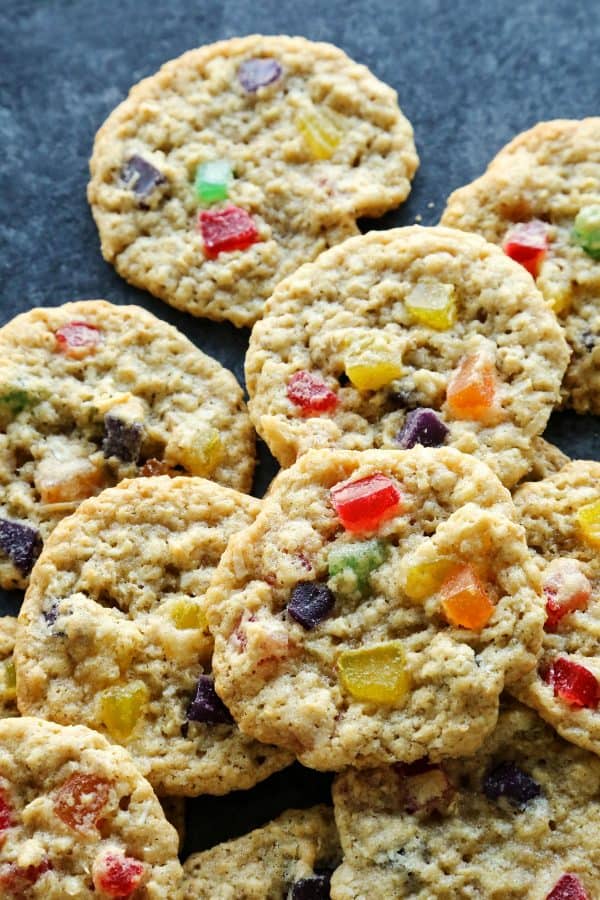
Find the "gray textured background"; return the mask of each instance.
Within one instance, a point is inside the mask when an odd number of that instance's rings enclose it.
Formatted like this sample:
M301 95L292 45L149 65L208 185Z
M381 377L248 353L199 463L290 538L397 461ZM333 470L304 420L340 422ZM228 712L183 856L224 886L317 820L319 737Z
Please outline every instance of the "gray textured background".
M251 32L298 34L335 43L398 90L401 107L413 123L422 164L407 204L376 227L411 224L419 214L424 225L437 222L449 191L479 175L504 143L539 120L560 117L576 118L600 113L600 24L597 1L497 0L493 3L377 0L226 0L0 0L0 198L0 324L34 305L57 305L68 300L101 297L116 303L138 303L180 328L205 351L219 359L241 379L248 332L185 316L122 281L101 258L96 232L86 204L87 163L95 131L133 83L155 71L165 61L196 45ZM218 799L201 798L188 804L188 851L207 846L262 822L289 805L307 805L327 796L328 778L296 766L252 791ZM573 456L600 458L600 425L598 419L562 414L553 416L546 435ZM274 470L273 462L263 450L255 490L260 494ZM17 593L0 595L0 610L17 611L21 597Z

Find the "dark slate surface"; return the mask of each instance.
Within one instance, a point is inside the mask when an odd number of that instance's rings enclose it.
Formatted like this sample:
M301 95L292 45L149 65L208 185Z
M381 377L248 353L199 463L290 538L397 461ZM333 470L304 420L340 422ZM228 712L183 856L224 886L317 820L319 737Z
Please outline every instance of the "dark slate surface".
M479 175L492 157L513 135L543 119L598 115L600 78L600 22L594 0L475 3L471 0L403 0L330 0L202 0L196 3L176 0L5 0L0 5L1 54L0 59L0 198L0 324L34 305L56 305L71 299L102 297L116 303L138 303L180 328L204 350L232 369L241 380L248 332L183 315L121 281L101 257L95 229L86 204L87 161L96 129L133 83L155 71L161 63L194 46L231 36L257 32L298 34L335 43L398 90L401 106L413 123L422 163L408 204L374 227L437 222L449 191ZM261 823L289 805L306 805L328 797L328 777L296 767L272 778L257 789L223 798L200 798L188 804L188 851L204 847ZM572 455L600 458L599 420L562 414L553 416L546 435ZM260 495L275 468L264 451L255 490ZM3 595L0 609L16 612L21 599L19 594Z

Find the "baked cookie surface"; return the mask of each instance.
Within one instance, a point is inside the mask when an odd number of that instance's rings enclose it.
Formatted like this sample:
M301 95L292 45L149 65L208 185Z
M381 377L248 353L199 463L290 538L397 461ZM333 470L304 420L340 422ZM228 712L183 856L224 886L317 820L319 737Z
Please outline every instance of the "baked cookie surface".
M537 571L529 559L522 529L515 524L509 494L485 465L450 448L415 448L409 451L311 451L278 475L254 524L232 538L211 583L207 600L209 624L216 642L213 660L217 690L246 734L292 749L304 765L334 771L347 765L366 766L398 759L412 761L428 753L433 758L474 752L495 724L501 689L533 668L542 638L543 613Z
M355 217L381 214L405 200L418 162L410 124L399 110L395 91L332 45L288 37L255 35L222 42L185 53L133 88L129 96L111 115L96 135L88 197L100 233L103 254L123 277L186 312L249 326L261 316L264 303L282 278L332 245L358 233Z
M573 353L563 384L565 400L579 412L600 414L600 117L579 120L558 120L540 123L518 136L497 154L484 175L451 194L441 221L446 225L476 232L494 243L506 245L509 251L524 260L546 300L556 312Z
M0 330L0 587L24 587L42 543L59 520L74 511L80 501L129 476L169 471L204 476L239 490L250 490L254 464L254 436L240 388L232 374L203 353L174 328L140 308L115 306L104 301L83 301L52 308L37 308L15 318Z
M216 846L205 852L193 854L184 864L183 900L280 900L284 897L291 900L318 899L330 896L327 887L331 873L340 861L340 849L332 810L324 805L305 810L289 810L267 825L239 838Z
M26 717L0 720L0 803L2 811L2 845L0 849L0 887L2 896L63 900L67 897L88 898L155 898L178 897L182 872L177 856L177 833L168 823L152 790L123 749L109 745L102 736L81 726L67 728L38 719Z
M556 473L571 461L571 458L564 453L561 449L543 438L537 438L532 442L533 450L533 456L531 462L531 467L525 476L523 480L528 482L535 481L539 481Z
M529 470L533 438L542 432L558 395L569 352L556 321L526 272L495 247L476 236L449 229L414 227L367 234L342 244L296 272L277 287L261 321L253 329L245 365L250 415L258 432L284 467L312 446L352 449L408 447L420 442L435 446L445 443L486 461L506 486L512 486Z
M597 626L600 613L600 462L575 460L571 462L557 473L537 483L523 485L513 496L519 519L525 529L528 543L541 573L546 614L542 654L536 669L513 686L512 691L521 700L531 706L565 738L600 755L600 634Z
M200 793L220 794L251 786L292 761L289 753L259 743L241 734L215 692L210 672L212 645L205 618L205 594L212 574L231 535L253 521L260 508L260 501L202 479L158 477L130 480L87 501L55 529L35 567L21 612L15 658L20 711L66 724L84 724L127 748L158 794L194 796Z
M16 680L13 656L16 637L17 623L16 617L4 616L0 618L0 718L11 717L19 715L16 702Z
M484 897L488 900L546 900L595 898L600 879L597 825L600 812L600 759L559 739L531 710L517 706L501 711L497 728L473 758L446 761L437 767L424 760L411 766L394 766L365 771L349 770L335 778L333 792L336 821L344 854L344 862L332 876L332 900L384 900L408 897L419 900ZM578 886L581 891L565 892L568 884ZM561 892L551 893L560 884Z

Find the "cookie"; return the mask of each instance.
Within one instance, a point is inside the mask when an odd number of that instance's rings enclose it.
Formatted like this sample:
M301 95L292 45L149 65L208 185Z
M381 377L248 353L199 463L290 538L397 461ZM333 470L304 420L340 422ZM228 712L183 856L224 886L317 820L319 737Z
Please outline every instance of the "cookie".
M600 613L600 462L573 461L553 475L537 483L525 484L514 494L515 504L535 561L541 572L546 616L542 654L536 669L513 686L512 690L519 699L531 706L565 738L600 755L600 634L597 626Z
M523 269L481 238L449 229L414 227L369 233L324 253L315 263L304 266L278 286L262 320L254 327L245 363L250 415L257 430L283 467L312 446L354 449L411 447L416 443L435 446L445 443L487 462L505 485L511 487L528 471L533 453L531 441L542 432L557 398L569 352L554 317Z
M336 778L333 789L336 818L345 859L332 878L331 897L335 900L385 900L409 897L417 900L483 898L492 900L591 900L596 897L600 878L597 825L600 812L600 759L559 739L532 711L516 706L501 712L497 728L474 757L431 765L426 758L410 766L399 765L360 772L349 770Z
M563 387L566 402L580 413L600 414L600 117L579 120L558 120L540 123L518 136L498 153L484 175L451 194L442 218L443 224L479 233L488 240L503 246L507 252L524 265L536 280L537 286L559 318L572 352Z
M331 246L358 232L355 217L380 215L405 200L418 163L410 124L398 108L396 92L333 45L289 37L255 35L224 41L189 52L163 66L159 72L133 88L127 100L113 112L97 134L92 158L88 197L100 235L103 255L125 279L188 313L248 326L257 320L278 281Z
M17 618L10 616L2 616L0 620L0 718L11 717L19 715L16 702L16 680L13 656L17 625Z
M332 810L325 806L317 806L307 810L289 810L267 825L239 838L216 846L204 852L194 854L184 863L183 900L280 900L284 897L294 900L318 900L329 897L328 885L331 874L340 860L340 850Z
M213 659L217 690L244 732L294 751L302 764L331 771L348 765L367 766L399 759L411 761L428 753L434 758L472 753L495 725L501 689L534 668L542 637L543 614L537 572L529 557L522 530L510 517L515 514L508 494L487 466L451 448L415 448L409 451L310 451L277 478L255 522L231 540L212 581L207 600L209 625L216 641Z
M220 794L251 786L293 761L289 753L261 744L241 734L215 692L211 672L212 642L205 621L205 592L230 536L254 520L260 508L260 501L202 479L158 477L130 480L85 502L55 529L36 565L20 615L15 660L20 711L66 724L84 724L128 748L138 767L160 795L193 796L202 793Z
M560 448L546 440L538 437L532 442L534 453L531 462L531 467L524 480L528 482L535 481L539 481L552 475L559 471L571 460Z
M3 833L0 851L0 892L3 897L42 897L46 900L64 900L68 897L87 898L127 898L164 900L178 896L182 873L177 857L177 833L167 822L152 790L123 749L109 745L102 736L82 726L66 727L26 717L0 720L0 829Z
M34 309L15 318L0 330L0 588L24 587L43 542L60 519L74 511L80 501L127 477L176 471L181 474L202 475L239 490L250 490L254 464L254 437L241 390L232 374L197 348L177 330L138 307L115 306L103 301L83 301L49 309Z
M183 797L169 796L162 796L158 798L166 819L175 829L178 835L180 851L183 846L185 839L186 830L185 813L185 800Z

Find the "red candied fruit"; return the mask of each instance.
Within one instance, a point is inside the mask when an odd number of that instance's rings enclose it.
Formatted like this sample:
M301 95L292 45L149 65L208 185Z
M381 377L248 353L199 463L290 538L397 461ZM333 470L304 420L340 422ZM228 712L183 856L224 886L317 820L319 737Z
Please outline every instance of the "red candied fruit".
M58 789L54 802L54 811L57 816L72 829L87 831L97 827L107 802L111 785L109 781L87 774L75 773Z
M330 492L332 503L345 529L351 532L359 532L373 530L381 523L402 509L402 496L395 482L381 473L377 473L354 481L346 481L334 486Z
M116 900L122 900L131 896L139 886L145 874L145 867L143 863L134 858L126 856L118 852L107 852L97 858L93 866L93 882L96 890Z
M526 223L520 223L511 228L506 236L503 246L504 252L511 258L522 265L536 279L548 248L547 227L545 223L538 220L533 220Z
M546 602L546 615L545 630L551 632L555 631L563 617L572 612L586 609L590 601L592 590L592 585L573 559L555 560L548 569L543 589Z
M339 399L335 393L326 385L322 378L307 371L298 371L292 375L287 386L287 397L292 403L300 408L302 415L307 416L324 412L330 412L337 406Z
M553 688L555 697L559 697L574 706L595 709L600 701L600 686L596 678L590 670L564 657L558 657L552 664L545 675L544 680Z
M243 250L259 240L259 233L250 215L245 210L232 205L220 210L205 210L199 213L198 224L204 244L205 255L210 258L216 258L220 252Z
M578 877L570 873L565 873L559 880L551 891L546 897L546 900L591 900L587 892L580 881Z
M4 788L0 786L0 842L2 839L3 835L2 833L15 824L13 808L8 796L8 791Z
M26 895L28 888L35 884L44 873L53 868L50 860L44 859L40 864L23 867L13 864L4 864L0 865L0 888L2 888L2 896L9 896L21 898Z
M69 357L77 358L81 358L94 350L103 338L100 329L93 325L82 321L73 321L63 326L56 331L55 335L59 350Z

